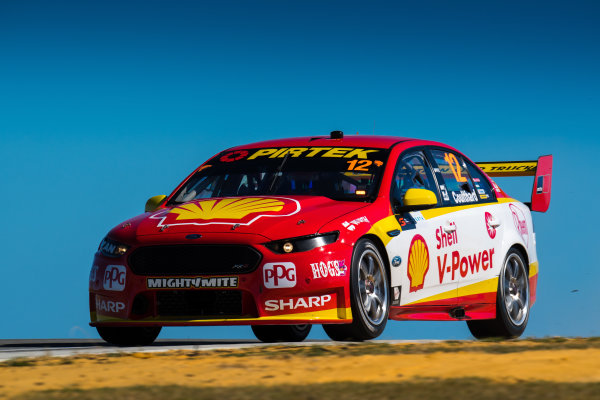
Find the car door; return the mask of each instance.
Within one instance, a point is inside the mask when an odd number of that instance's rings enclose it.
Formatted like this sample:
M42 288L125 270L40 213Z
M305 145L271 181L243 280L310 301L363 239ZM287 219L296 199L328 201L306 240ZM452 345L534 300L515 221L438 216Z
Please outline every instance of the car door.
M496 303L497 278L505 255L499 253L504 236L505 222L505 206L498 203L492 185L476 166L469 161L463 158L467 173L472 181L479 198L478 207L471 228L476 238L478 246L475 253L469 257L469 273L465 276L459 276L459 303L466 305L472 305L480 303Z
M453 151L441 148L434 148L429 151L435 167L435 171L440 187L444 207L425 212L432 219L437 218L439 227L436 231L437 247L439 251L438 278L440 283L453 282L457 284L457 304L463 306L470 303L481 301L482 287L478 284L487 280L499 269L497 249L502 235L498 233L499 223L494 206L497 202L489 184L482 174L461 155ZM443 233L452 230L453 241L449 240Z
M457 281L441 281L437 279L436 267L439 251L436 247L436 230L439 223L438 218L426 219L420 211L404 211L402 201L407 189L414 188L428 189L435 193L440 204L440 196L430 163L422 150L409 150L399 157L394 173L390 193L392 209L401 227L401 232L388 243L389 254L393 269L399 268L401 285L400 306L431 306L452 304L456 303L456 293Z

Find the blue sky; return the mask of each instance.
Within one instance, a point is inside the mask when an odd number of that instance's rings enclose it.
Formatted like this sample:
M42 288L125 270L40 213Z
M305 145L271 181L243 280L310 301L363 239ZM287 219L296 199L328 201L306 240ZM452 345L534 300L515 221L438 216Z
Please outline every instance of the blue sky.
M89 325L87 283L94 252L105 233L120 221L141 212L148 196L170 192L194 167L229 145L290 136L324 134L335 128L349 133L397 135L440 140L458 148L475 160L531 159L543 154L555 154L552 206L547 214L534 214L540 263L539 292L525 336L567 335L576 336L600 335L598 237L594 204L600 193L594 178L600 144L600 4L596 1L545 2L489 1L369 1L177 1L0 1L0 187L4 202L0 291L0 338L59 338L98 337ZM465 323L391 322L382 338L469 338ZM252 338L250 328L166 328L160 337L199 338ZM523 200L529 199L530 178L499 182L507 192ZM309 337L324 338L320 326Z

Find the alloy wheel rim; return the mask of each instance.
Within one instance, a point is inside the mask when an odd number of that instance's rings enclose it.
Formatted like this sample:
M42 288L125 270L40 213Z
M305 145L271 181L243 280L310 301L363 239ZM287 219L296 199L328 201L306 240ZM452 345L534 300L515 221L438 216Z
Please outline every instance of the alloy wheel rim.
M380 324L387 314L388 302L388 290L385 278L385 269L379 257L373 250L368 249L363 252L359 261L358 285L359 287L360 303L363 313L370 323L374 325Z
M520 257L515 254L511 254L506 260L502 276L502 291L505 310L511 322L517 326L521 326L525 321L528 315L529 303L529 285L527 273L524 264Z

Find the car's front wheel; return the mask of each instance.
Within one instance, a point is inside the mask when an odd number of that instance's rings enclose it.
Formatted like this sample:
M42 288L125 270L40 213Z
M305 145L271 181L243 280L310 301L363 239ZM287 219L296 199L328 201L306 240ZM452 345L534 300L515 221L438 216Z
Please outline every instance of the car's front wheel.
M100 326L96 328L101 338L110 344L117 346L144 346L152 344L158 336L161 330L161 327L102 327Z
M385 264L376 246L371 240L362 239L355 245L350 271L350 280L351 302L353 322L349 324L339 324L323 325L324 330L331 339L339 341L362 341L376 338L382 333L388 320L390 299L388 275Z
M521 336L525 329L528 321L530 304L529 279L528 274L523 255L517 250L513 248L508 253L499 276L496 307L496 318L492 320L481 320L467 321L467 325L473 336L479 339L494 337L513 338Z
M307 324L305 325L255 325L251 327L254 334L259 340L266 343L283 342L301 342L307 337L313 325Z

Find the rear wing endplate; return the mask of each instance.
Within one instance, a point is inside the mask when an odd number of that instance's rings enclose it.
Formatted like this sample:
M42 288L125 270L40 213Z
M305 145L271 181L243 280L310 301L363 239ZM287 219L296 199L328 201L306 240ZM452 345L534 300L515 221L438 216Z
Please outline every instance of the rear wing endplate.
M527 204L532 211L546 212L549 207L551 196L552 173L553 155L546 155L538 158L538 161L511 161L489 162L480 162L476 163L481 170L491 177L535 176L531 199L531 203Z

